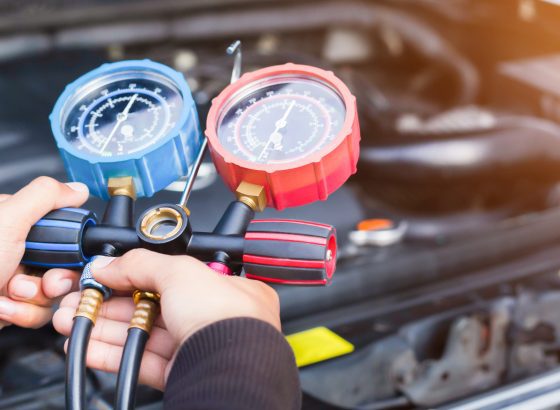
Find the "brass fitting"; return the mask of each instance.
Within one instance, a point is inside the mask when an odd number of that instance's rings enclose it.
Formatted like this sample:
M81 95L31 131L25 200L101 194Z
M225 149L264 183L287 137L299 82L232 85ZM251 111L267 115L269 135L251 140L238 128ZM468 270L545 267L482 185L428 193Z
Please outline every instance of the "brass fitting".
M110 196L122 195L127 196L135 200L136 198L136 192L133 179L132 177L119 177L115 178L109 178L108 183L108 191Z
M159 313L159 305L160 295L152 292L146 292L138 290L134 292L133 297L136 307L130 323L129 328L138 328L150 333L153 327L153 324Z
M237 188L235 193L238 200L248 206L256 212L262 212L266 207L266 192L263 186L250 183L242 181Z
M89 319L95 324L100 308L103 302L103 294L98 290L90 288L87 288L82 291L81 296L80 302L75 313L74 317L80 316L85 317Z
M182 227L184 222L181 214L176 210L170 207L161 207L155 208L145 215L140 223L141 232L148 238L156 240L164 240L172 237L178 233ZM175 227L164 235L157 235L153 232L155 227L163 222L171 222L175 224Z
M133 293L133 299L135 304L139 303L140 300L144 299L152 301L155 303L159 303L160 299L160 297L159 293L145 291L135 290Z

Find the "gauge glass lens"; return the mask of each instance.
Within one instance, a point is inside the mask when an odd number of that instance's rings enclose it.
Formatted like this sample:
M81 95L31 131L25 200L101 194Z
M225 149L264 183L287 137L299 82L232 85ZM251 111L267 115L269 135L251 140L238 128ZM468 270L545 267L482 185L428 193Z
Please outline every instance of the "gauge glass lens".
M78 150L100 157L112 157L133 154L143 150L154 144L167 135L175 126L181 115L183 102L181 93L171 80L159 73L147 70L129 70L121 72L112 73L92 81L79 88L63 107L61 117L62 131L67 140Z
M253 83L237 92L220 113L217 129L219 139L223 147L239 158L261 164L278 164L289 163L305 157L325 147L339 135L345 120L346 110L344 103L339 93L326 83L315 77L307 76L280 75Z

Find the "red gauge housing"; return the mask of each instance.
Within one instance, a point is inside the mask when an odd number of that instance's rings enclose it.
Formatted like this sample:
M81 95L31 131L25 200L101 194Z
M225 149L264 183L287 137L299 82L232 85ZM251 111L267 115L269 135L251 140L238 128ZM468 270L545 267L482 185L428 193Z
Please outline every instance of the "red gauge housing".
M267 205L280 210L289 207L300 206L319 200L324 200L341 186L356 171L359 152L360 131L357 111L356 100L345 84L331 72L314 67L289 63L284 65L268 67L243 75L240 79L223 90L213 101L207 119L206 134L214 164L222 178L233 192L243 181L265 187L267 196ZM229 102L242 90L260 81L282 75L291 75L302 76L320 81L334 89L345 105L345 115L343 124L339 133L321 149L311 152L308 156L283 163L264 164L250 161L234 154L222 144L218 135L218 126L222 112Z

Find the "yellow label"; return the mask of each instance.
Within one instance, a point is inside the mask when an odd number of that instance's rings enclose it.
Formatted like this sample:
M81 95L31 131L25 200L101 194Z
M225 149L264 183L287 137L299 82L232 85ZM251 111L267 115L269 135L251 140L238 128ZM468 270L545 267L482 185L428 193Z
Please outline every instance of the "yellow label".
M325 327L318 327L286 336L287 340L294 352L297 366L302 367L334 358L343 355L348 354L354 351L355 346L332 331Z

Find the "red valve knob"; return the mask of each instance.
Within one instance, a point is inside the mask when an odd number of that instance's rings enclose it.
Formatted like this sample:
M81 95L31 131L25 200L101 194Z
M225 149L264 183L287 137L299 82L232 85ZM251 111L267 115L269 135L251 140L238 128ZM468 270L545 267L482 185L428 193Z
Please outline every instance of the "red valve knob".
M337 246L335 230L333 226L311 222L291 220L270 219L252 221L246 233L243 260L246 277L272 283L295 285L325 285L329 283L335 271Z

